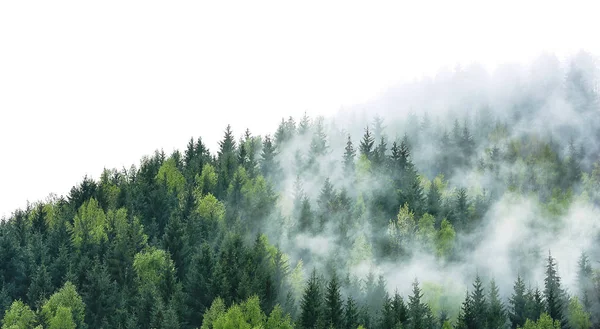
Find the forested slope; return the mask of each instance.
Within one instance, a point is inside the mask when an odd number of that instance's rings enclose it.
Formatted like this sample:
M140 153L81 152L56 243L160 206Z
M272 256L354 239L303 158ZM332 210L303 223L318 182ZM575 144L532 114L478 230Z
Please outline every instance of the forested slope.
M361 113L349 109L344 120L319 117L284 118L271 135L255 136L247 129L239 138L228 125L216 151L210 151L201 138L191 138L186 149L168 154L160 150L128 169L106 169L98 179L84 178L65 196L54 196L16 211L0 224L0 310L3 328L358 328L596 328L600 327L599 217L600 193L600 111L596 78L588 54L579 54L563 69L554 58L540 58L529 71L482 79L476 71L458 70L447 77L392 90Z

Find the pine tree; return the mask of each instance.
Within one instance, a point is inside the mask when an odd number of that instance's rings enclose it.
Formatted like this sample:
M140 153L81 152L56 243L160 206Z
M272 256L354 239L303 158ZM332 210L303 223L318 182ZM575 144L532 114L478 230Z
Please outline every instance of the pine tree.
M214 276L215 262L212 249L208 243L204 242L199 249L191 258L190 265L186 271L186 277L184 283L184 289L187 297L185 301L187 308L186 321L192 326L199 327L202 322L204 312L209 308L214 297L214 289L213 284Z
M455 207L453 213L453 223L454 227L458 230L462 230L467 229L469 222L469 215L468 210L470 205L468 199L467 192L465 188L460 188L457 192L455 202Z
M457 320L456 329L481 329L476 326L476 316L474 312L473 305L472 295L467 291L465 299L462 304L459 313Z
M519 274L517 278L514 285L514 291L509 301L509 317L512 325L512 329L516 329L517 327L521 327L525 324L526 318L526 290L524 282Z
M380 137L380 142L375 149L372 156L372 161L373 165L377 168L380 168L384 166L386 161L386 157L387 145L384 138Z
M298 220L297 219L299 232L312 232L314 228L313 211L312 213L310 202L306 194L302 199Z
M437 217L441 212L441 204L442 206L441 194L438 188L436 183L432 180L427 196L427 212L435 217Z
M487 328L487 323L488 305L484 291L483 284L479 276L477 275L473 284L473 290L471 296L473 316L474 324L476 329L483 328Z
M384 119L378 115L375 115L375 116L373 120L373 136L375 140L379 139L383 137L384 137L383 132L385 128L384 123Z
M474 141L466 123L467 122L465 122L459 144L466 163L468 163L468 159L474 154Z
M298 134L301 136L305 136L308 132L310 128L310 119L305 111L304 114L298 126Z
M373 151L374 141L375 141L368 127L365 130L365 134L364 134L359 147L360 153L361 156L365 156L367 159L371 160Z
M301 303L301 312L299 322L301 328L309 329L316 328L318 324L322 322L322 294L317 275L314 269L306 285Z
M546 269L546 276L544 282L545 284L544 295L546 303L546 310L549 316L553 319L562 321L564 320L563 316L564 294L561 288L560 279L557 272L557 266L553 257L549 254Z
M544 313L545 309L544 301L541 293L538 288L534 289L529 288L525 296L525 318L530 319L537 319Z
M586 253L582 252L578 262L578 266L577 279L579 291L578 292L585 310L589 312L591 305L591 296L593 288L592 280L593 278L593 271L588 257Z
M165 250L169 252L176 268L177 273L179 280L183 279L185 271L185 262L187 258L187 247L185 243L186 239L185 228L178 215L174 215L168 223L163 236L163 246Z
M319 208L319 221L320 229L323 229L330 218L333 215L335 198L336 194L333 186L328 178L326 178L323 186L318 197L317 203Z
M277 149L282 150L285 145L291 138L291 137L288 132L286 127L286 123L284 118L282 118L280 123L274 135L274 143Z
M27 293L27 297L30 304L40 308L45 299L54 291L50 276L45 265L41 264L37 269L33 276Z
M325 323L328 328L341 329L343 328L343 303L340 291L340 285L337 278L337 275L334 273L332 277L327 286L325 294L325 310L324 319Z
M581 165L580 167L578 152L576 148L572 139L569 141L568 156L565 166L565 170L566 174L564 180L565 178L565 186L570 186L578 182L581 178Z
M353 144L350 135L347 136L347 141L343 158L343 162L344 168L346 174L352 173L354 172L355 164L354 160L356 155L356 152L353 146Z
M407 323L408 317L408 311L406 306L402 298L396 289L394 296L392 300L392 306L394 314L394 323L396 327L400 325L403 326Z
M409 296L408 313L408 329L420 329L425 328L426 318L427 313L425 305L422 301L423 295L419 287L419 283L416 279L413 283L413 294Z
M500 298L498 288L494 280L492 280L490 284L489 297L489 308L487 314L487 327L490 329L502 329L506 327L507 321L505 309L503 304Z
M273 144L270 136L266 134L262 147L260 167L263 176L271 179L271 181L277 182L281 169L278 162L275 158L277 154L275 147Z
M354 299L350 296L348 296L344 310L344 329L356 329L359 323L359 311L356 303Z
M393 306L392 301L387 294L384 298L384 300L381 312L379 328L384 329L394 329L395 324L395 320Z
M410 160L411 154L411 148L409 139L407 134L405 134L400 144L398 165L401 172L405 172L408 166Z

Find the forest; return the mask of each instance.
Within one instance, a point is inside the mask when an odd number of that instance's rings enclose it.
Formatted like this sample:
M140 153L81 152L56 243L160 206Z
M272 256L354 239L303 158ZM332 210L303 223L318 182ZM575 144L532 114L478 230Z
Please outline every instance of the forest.
M57 328L150 328L219 329L223 328L416 329L577 329L600 328L600 93L594 56L582 52L562 62L552 55L543 55L526 67L507 67L491 75L476 67L456 68L434 78L394 87L371 102L343 110L337 117L284 117L270 135L254 135L249 128L237 133L227 125L216 150L210 150L201 137L191 137L185 149L166 153L160 149L129 168L105 169L98 178L84 177L65 196L51 195L14 212L0 223L0 313L2 329Z

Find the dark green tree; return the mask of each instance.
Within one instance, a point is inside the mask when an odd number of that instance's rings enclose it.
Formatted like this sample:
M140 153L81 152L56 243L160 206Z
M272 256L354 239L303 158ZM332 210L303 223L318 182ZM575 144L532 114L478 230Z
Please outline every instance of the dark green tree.
M337 276L334 272L331 279L327 285L325 293L324 308L324 320L327 328L343 329L344 319L343 307L343 303L340 291L340 285Z
M369 130L368 126L365 130L365 134L364 134L359 146L360 154L361 156L365 156L367 159L371 160L373 151L374 142L375 142L374 138Z
M499 295L499 291L494 279L490 284L490 288L489 292L488 297L489 304L487 314L487 328L492 329L505 329L508 322L507 319L504 305L501 300Z
M344 309L344 329L356 329L359 324L359 312L358 307L355 300L350 296L348 296L346 302Z
M512 328L515 329L524 325L526 320L526 288L522 278L519 274L517 278L514 285L514 291L509 300L509 308L508 312Z
M301 302L301 312L299 322L300 327L307 329L318 328L318 325L322 323L323 311L322 309L323 305L323 300L320 284L315 270L313 270L304 290L303 296Z
M343 161L344 169L347 174L352 173L354 172L355 164L354 160L356 155L356 152L353 146L353 144L350 135L347 136L347 141L343 158Z

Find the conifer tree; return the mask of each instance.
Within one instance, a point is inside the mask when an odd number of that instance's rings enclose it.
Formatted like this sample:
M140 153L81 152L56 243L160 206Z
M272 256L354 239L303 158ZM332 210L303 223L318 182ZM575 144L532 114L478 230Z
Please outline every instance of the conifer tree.
M353 296L348 296L346 302L344 309L344 329L354 329L358 327L359 321L359 311L356 302L352 297Z
M484 290L483 284L479 276L477 275L473 284L473 290L471 294L472 306L473 313L474 319L474 324L476 328L487 328L487 323L488 305Z
M419 286L419 283L416 279L413 283L413 291L411 296L409 296L408 313L408 329L418 329L425 328L427 312L426 305L422 301L423 295L421 290Z
M490 283L490 288L488 298L489 302L489 306L487 314L487 325L489 329L502 329L506 327L507 321L505 309L499 295L499 291L494 279L492 279Z
M526 317L526 289L525 284L520 275L518 275L514 285L514 291L512 295L509 300L509 316L511 323L512 328L515 329L518 327L522 327L525 323Z
M343 321L344 317L343 310L343 303L340 291L340 285L338 281L337 275L334 273L326 288L325 297L325 305L324 319L325 323L328 328L341 329L343 328Z
M301 136L305 136L308 132L310 128L310 119L305 111L303 116L301 120L298 125L298 134Z
M557 266L553 257L552 257L550 253L547 259L546 272L546 276L544 282L544 296L546 303L546 311L552 319L561 321L563 320L563 316L564 294L561 287L560 278L557 272Z
M354 160L356 155L356 152L353 146L353 144L350 135L347 136L347 141L343 158L343 162L344 168L346 174L354 172L355 164Z
M316 270L313 270L304 290L304 293L301 302L301 312L299 320L300 327L306 329L317 328L317 325L321 323L323 315L322 308L323 301L322 300L322 294L318 278L317 277Z
M365 134L364 134L359 146L360 154L361 156L365 156L368 160L371 160L373 151L374 141L375 141L368 127L365 130Z

